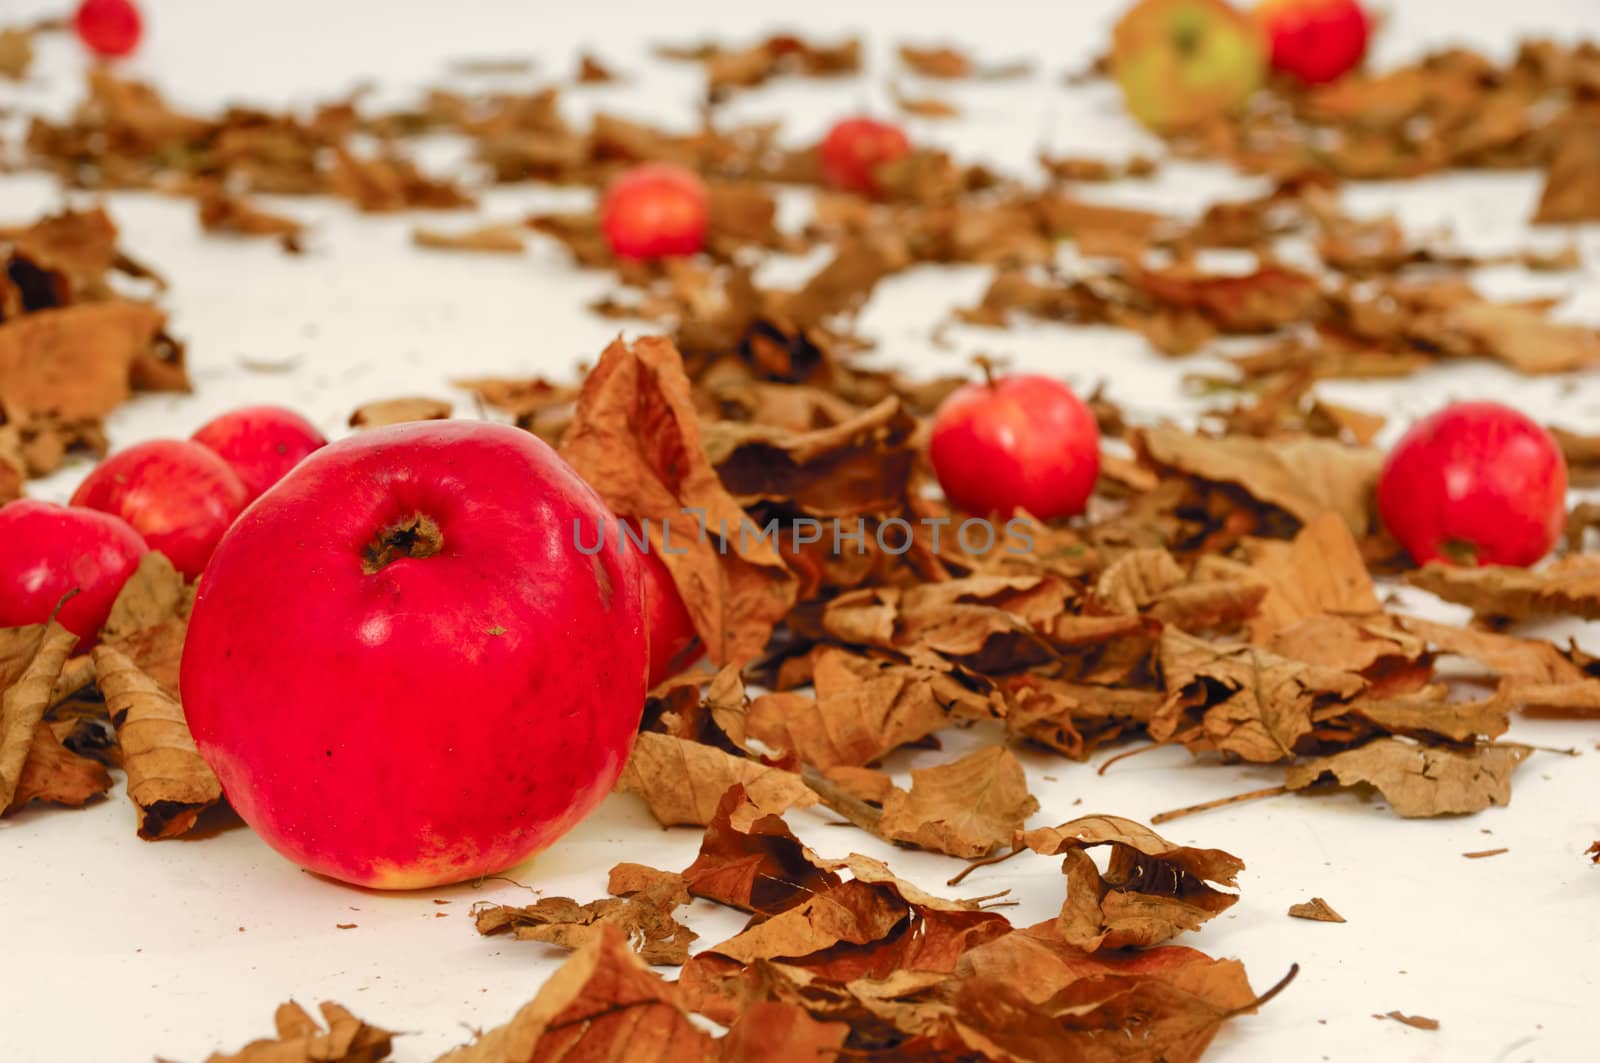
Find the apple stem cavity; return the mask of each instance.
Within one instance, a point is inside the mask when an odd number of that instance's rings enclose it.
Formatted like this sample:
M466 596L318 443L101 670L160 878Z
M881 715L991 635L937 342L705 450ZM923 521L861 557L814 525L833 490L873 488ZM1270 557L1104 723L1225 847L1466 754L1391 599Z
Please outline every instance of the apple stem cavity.
M424 559L442 551L443 539L439 526L433 519L421 513L415 513L388 526L365 548L362 570L370 576L402 558Z

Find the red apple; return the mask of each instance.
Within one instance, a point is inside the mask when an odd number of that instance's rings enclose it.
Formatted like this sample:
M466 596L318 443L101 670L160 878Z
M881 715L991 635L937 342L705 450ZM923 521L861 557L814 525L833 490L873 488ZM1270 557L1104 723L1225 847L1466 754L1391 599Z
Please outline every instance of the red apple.
M115 514L142 534L151 549L164 553L179 571L192 580L200 575L219 539L248 503L248 492L234 471L214 452L192 441L161 439L141 443L112 455L96 467L81 484L71 499L73 505Z
M1082 513L1096 482L1100 465L1098 428L1094 415L1066 384L1046 376L1017 375L960 387L943 401L936 413L930 438L930 456L937 478L951 504L972 514L1008 516L1019 507L1041 521Z
M911 152L911 145L905 133L897 126L866 117L856 117L843 120L834 125L819 147L820 163L825 180L834 187L867 195L877 194L881 189L877 176L879 167L906 157Z
M210 421L195 432L191 438L219 455L238 475L252 500L263 493L304 458L327 442L320 432L300 414L282 407L264 405L235 409Z
M1378 483L1377 500L1383 522L1417 562L1443 561L1521 566L1531 565L1548 553L1563 532L1568 475L1563 453L1548 431L1516 410L1494 402L1464 402L1449 406L1412 426L1390 453Z
M143 538L119 517L91 510L67 507L25 498L0 508L0 628L28 625L48 620L65 594L77 590L55 614L64 627L91 642L103 625L117 596L148 548Z
M1287 73L1307 84L1321 84L1335 80L1357 67L1365 56L1371 29L1369 16L1356 0L1263 0L1255 9L1255 17L1269 41L1272 68Z
M645 164L622 175L610 184L601 203L601 228L613 253L624 259L649 259L693 255L703 247L709 222L709 199L705 184L693 171L667 164Z
M82 43L93 52L102 57L120 57L129 54L137 47L142 35L142 21L138 8L129 0L84 0L77 10L74 19L74 28Z
M480 422L410 422L371 430L316 451L248 509L221 542L197 594L182 658L181 689L185 712L198 746L239 814L277 851L308 869L352 883L379 888L417 888L476 878L514 866L570 829L608 794L623 767L642 713L648 655L637 561L601 525L614 519L598 496L542 440L512 427Z

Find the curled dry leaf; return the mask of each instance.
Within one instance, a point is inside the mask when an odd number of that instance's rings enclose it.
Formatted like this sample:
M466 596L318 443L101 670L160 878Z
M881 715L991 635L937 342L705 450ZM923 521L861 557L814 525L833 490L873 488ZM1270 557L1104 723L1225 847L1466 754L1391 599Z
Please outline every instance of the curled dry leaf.
M263 210L245 197L229 195L220 188L211 188L202 193L197 200L198 216L202 229L209 233L221 233L240 236L270 236L282 238L288 248L295 249L305 226L293 218Z
M163 553L149 550L141 559L137 568L119 593L100 635L102 643L117 650L129 658L136 667L174 697L178 696L181 658L195 587L186 583Z
M1512 745L1486 745L1466 751L1420 745L1394 738L1377 738L1364 745L1289 767L1285 781L1290 790L1304 790L1330 774L1344 788L1367 783L1382 793L1396 813L1407 818L1478 812L1492 805L1504 805L1510 802L1510 777L1517 765L1532 752L1528 747Z
M877 832L890 840L966 859L984 857L1010 840L1029 815L1038 810L1039 802L1028 793L1026 776L1015 756L1003 746L989 746L953 762L911 772L912 786L909 792L896 789L885 798Z
M764 650L775 624L787 613L797 594L794 579L768 538L743 534L750 521L722 484L706 455L681 357L671 341L651 336L634 343L612 342L584 383L574 421L563 438L561 453L619 516L648 522L652 550L661 553L711 659L718 664L746 662ZM675 546L663 551L667 535Z
M69 654L78 641L78 637L53 620L46 624L22 628L0 629L0 712L0 810L10 810L20 785L25 766L35 745L35 733L52 701L55 686Z
M510 254L521 254L525 249L527 228L520 223L505 222L486 225L460 232L446 232L425 227L415 228L412 234L414 245L429 249Z
M222 799L221 784L201 757L177 700L117 650L103 644L93 649L97 681L122 747L128 794L137 811L139 836L149 841L179 836L192 828L201 813Z
M683 877L634 864L622 864L612 869L609 890L617 895L581 905L567 897L545 897L531 905L518 907L485 904L475 908L475 923L480 934L491 935L510 930L518 940L536 940L576 950L600 933L601 926L617 927L644 961L656 965L680 965L687 960L689 944L698 936L674 917L674 909L690 901Z
M1225 851L1176 846L1141 824L1117 816L1086 816L1058 826L1017 833L1016 844L1045 855L1065 855L1063 870L1068 880L1068 896L1057 922L1064 941L1083 950L1155 945L1194 928L1235 904L1239 897L1216 889L1210 883L1233 887L1244 863ZM1107 870L1102 874L1084 850L1107 844L1113 849Z
M348 419L349 426L358 429L367 429L407 422L448 419L452 411L451 403L424 397L406 397L367 403L357 408Z
M441 1057L438 1063L536 1063L541 1060L630 1058L642 1050L653 1060L715 1060L715 1046L712 1037L695 1025L681 1003L678 985L664 981L646 966L617 927L604 922L543 985L536 996L505 1024L480 1034L476 1040Z
M758 915L773 916L840 884L840 877L822 863L801 844L778 814L763 811L750 801L742 784L727 789L706 829L696 860L681 874L690 894Z
M1288 909L1288 915L1292 917L1307 920L1340 923L1347 922L1344 918L1331 908L1326 901L1319 897L1313 897L1308 901L1295 904Z
M813 674L815 697L789 692L764 695L753 702L747 720L748 734L768 745L795 753L803 763L821 769L869 764L904 744L917 741L952 722L943 696L940 671L878 661L829 647L816 656Z
M319 1005L325 1027L320 1025L297 1003L292 1000L278 1007L274 1017L276 1034L274 1038L255 1041L235 1053L213 1053L205 1063L378 1063L391 1057L393 1033L362 1021L339 1004L329 1001Z
M0 810L0 814L9 814L35 801L71 807L81 807L93 798L102 795L110 788L112 780L103 763L69 749L62 740L75 729L71 720L37 726L9 804Z
M1211 482L1236 485L1261 503L1279 508L1304 523L1327 511L1337 512L1356 535L1363 535L1373 527L1373 493L1384 456L1375 449L1349 447L1335 441L1315 438L1264 440L1236 437L1212 438L1192 435L1170 425L1136 431L1135 444L1155 465Z
M1285 658L1253 646L1211 643L1170 627L1162 635L1160 658L1169 698L1151 721L1150 732L1159 741L1181 739L1194 748L1212 747L1260 764L1292 759L1313 730L1315 715L1331 704L1348 701L1366 689L1366 681L1358 674Z
M1600 620L1600 554L1582 554L1565 557L1537 570L1501 566L1463 567L1433 562L1407 575L1407 581L1448 601L1470 607L1480 615L1519 619L1547 615L1574 615L1590 620Z
M777 813L791 807L808 807L818 800L797 773L776 768L704 744L650 731L639 734L616 787L619 791L639 793L662 825L705 825L711 823L724 793L735 784L743 785L751 802L765 812Z

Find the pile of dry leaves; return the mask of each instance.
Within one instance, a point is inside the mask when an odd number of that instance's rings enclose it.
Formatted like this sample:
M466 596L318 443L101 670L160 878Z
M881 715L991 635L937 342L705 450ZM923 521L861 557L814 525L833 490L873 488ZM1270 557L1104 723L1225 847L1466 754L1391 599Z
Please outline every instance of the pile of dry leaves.
M1469 813L1509 801L1512 773L1534 750L1502 739L1515 712L1600 716L1600 662L1576 648L1505 633L1508 619L1600 615L1600 555L1583 552L1584 509L1561 556L1542 569L1411 567L1374 516L1380 417L1318 399L1319 379L1409 374L1442 358L1488 358L1520 373L1563 373L1600 365L1596 330L1549 319L1550 304L1486 299L1465 278L1484 259L1408 239L1394 219L1353 219L1339 210L1338 179L1421 174L1449 166L1545 166L1550 174L1540 220L1593 217L1600 163L1596 51L1529 43L1505 69L1461 51L1315 91L1266 95L1245 117L1173 146L1274 175L1274 191L1184 220L1081 200L1068 183L1147 172L1148 166L1051 159L1039 188L924 150L884 169L876 200L823 192L804 231L780 230L772 183L818 184L815 150L782 147L777 126L719 127L715 104L778 77L852 75L860 48L775 37L739 49L706 44L669 53L706 67L708 110L693 133L668 133L602 113L581 129L562 116L558 90L474 97L436 91L415 111L372 116L345 100L303 118L234 109L213 118L175 112L150 88L95 69L85 101L67 122L32 121L31 157L76 187L159 189L195 197L207 228L297 240L299 226L251 206L244 193L333 194L371 211L467 204L470 192L418 170L401 149L407 137L444 130L466 137L489 180L599 184L641 160L686 164L711 182L711 232L705 256L651 265L612 261L592 211L489 223L465 233L418 230L425 247L517 252L530 231L550 235L618 281L595 311L657 326L664 335L612 345L580 382L483 378L460 383L558 448L618 513L688 549L662 554L713 664L656 688L619 788L638 795L662 824L704 828L699 857L681 872L618 864L605 899L479 909L476 928L574 949L568 962L510 1022L446 1057L450 1061L607 1057L648 1042L662 1059L727 1060L889 1052L896 1058L1185 1060L1199 1057L1221 1023L1264 1002L1238 964L1168 943L1235 903L1236 856L1170 844L1143 825L1103 814L1027 830L1039 807L1012 747L1027 744L1079 762L1110 743L1181 744L1197 757L1281 767L1281 793L1374 787L1402 817ZM1093 403L1108 445L1088 515L1047 525L1019 512L1028 548L970 547L925 464L925 419L954 384L862 368L853 320L880 280L918 264L981 263L996 271L984 296L949 320L1000 328L1016 317L1133 328L1171 355L1198 350L1220 337L1258 337L1227 378L1196 381L1230 396L1195 428L1133 424L1102 394ZM154 554L124 591L94 652L75 657L57 625L0 631L0 808L87 802L123 768L143 838L180 835L222 797L185 727L175 685L191 589ZM114 295L108 275L152 276L116 251L114 227L97 211L0 232L0 500L76 445L104 449L98 420L135 387L184 387L182 358L154 307ZM1061 858L1067 896L1057 919L1020 929L981 902L933 897L862 855L826 860L801 846L782 814L819 804L879 839L968 861L1031 853ZM276 1037L215 1060L381 1060L392 1037L329 1003L321 1026L295 1004L279 1009ZM991 745L911 774L909 790L880 768L890 753L980 724ZM1394 575L1477 614L1464 628L1398 614L1380 597L1373 574ZM695 933L676 916L692 896L750 913L743 932L689 955ZM763 287L754 277L764 256L827 247L823 266L798 288ZM901 62L924 77L1006 76L950 50L904 49ZM410 400L363 406L352 425L449 415L449 405ZM1600 468L1600 441L1562 435L1578 483ZM1221 274L1200 264L1216 248L1253 253L1253 268ZM1499 260L1570 270L1577 257L1508 251ZM1068 276L1055 263L1068 239L1091 266ZM1316 901L1298 916L1339 919ZM611 76L589 60L579 81ZM648 965L682 967L670 983Z
M108 449L101 419L137 390L189 390L182 346L166 333L166 315L147 298L163 287L159 277L118 249L116 227L101 209L50 216L26 226L0 228L0 504L20 496L23 479L53 473L69 450L80 447L102 455ZM120 293L118 281L147 288L144 300Z

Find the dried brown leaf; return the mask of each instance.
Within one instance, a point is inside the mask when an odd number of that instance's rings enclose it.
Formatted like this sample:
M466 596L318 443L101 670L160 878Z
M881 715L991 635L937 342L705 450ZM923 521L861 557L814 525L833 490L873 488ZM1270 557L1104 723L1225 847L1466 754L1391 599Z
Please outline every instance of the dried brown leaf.
M1058 826L1017 833L1016 843L1044 855L1065 855L1063 870L1068 879L1068 895L1057 924L1066 942L1086 950L1156 945L1199 925L1237 902L1238 896L1220 891L1207 883L1233 886L1244 862L1224 851L1176 846L1141 824L1117 816L1086 816ZM1113 847L1108 869L1102 874L1084 850L1105 844Z
M736 783L744 786L752 802L765 812L778 813L790 807L808 807L818 800L796 773L764 765L759 761L733 755L717 748L654 732L640 733L616 787L619 791L639 793L662 825L705 825L711 823L724 793Z
M52 701L55 686L69 654L79 641L77 636L52 619L48 624L0 631L0 726L0 810L11 810L26 763L35 743L34 735Z
M1419 745L1394 738L1378 738L1359 747L1291 766L1286 773L1286 785L1293 790L1305 789L1329 774L1343 787L1368 784L1380 791L1397 814L1407 818L1478 812L1492 805L1504 805L1510 802L1510 777L1516 766L1532 752L1527 747L1510 745L1486 745L1467 751Z
M367 403L354 410L348 420L349 427L367 429L407 422L449 419L453 408L449 402L422 397L406 397Z
M748 733L766 744L795 753L803 763L822 769L869 764L904 744L918 740L951 722L936 679L940 674L930 669L888 664L829 647L816 658L814 669L815 699L796 693L768 694L754 700L748 718Z
M1314 710L1353 698L1367 687L1366 681L1355 673L1285 658L1251 645L1219 644L1196 638L1170 627L1162 635L1161 662L1169 700L1151 722L1150 732L1159 742L1181 737L1191 745L1207 745L1260 764L1292 759L1313 729ZM1188 738L1195 713L1199 712L1199 733Z
M486 225L458 232L447 232L420 226L412 230L413 241L416 246L432 249L511 254L521 254L525 249L526 226L511 221Z
M1546 615L1574 615L1590 620L1600 619L1600 554L1581 554L1559 559L1543 569L1533 570L1502 566L1462 567L1433 562L1407 575L1407 581L1448 601L1471 607L1477 614L1518 619Z
M764 812L750 803L743 785L735 785L723 796L703 838L697 859L681 874L690 893L741 910L765 916L776 915L817 894L827 891L840 884L840 877L820 863L795 837L779 815Z
M139 836L149 841L179 836L192 828L201 813L222 799L221 785L197 750L178 701L119 651L105 644L93 650L97 681L122 747L128 794L137 811Z
M985 856L1010 840L1029 815L1038 810L1039 802L1028 793L1025 772L1013 754L1003 746L989 746L953 762L911 772L912 786L909 792L896 789L885 798L878 832L885 838L953 856L969 859Z
M669 339L648 336L631 344L613 341L585 382L575 420L563 439L561 453L620 517L646 521L653 551L661 553L711 659L717 664L744 663L764 650L774 625L787 613L796 596L795 580L767 538L742 534L750 520L723 486L705 453L682 359ZM665 536L677 545L663 552Z
M437 1063L541 1063L546 1060L633 1059L663 1063L712 1063L718 1056L713 1038L693 1024L680 1002L679 987L656 976L632 950L620 929L603 923L542 986L534 999L503 1025L482 1033L475 1041L445 1054Z
M1591 120L1573 124L1556 144L1548 163L1546 179L1533 219L1535 224L1561 224L1600 220L1600 121Z
M0 813L10 814L35 801L72 807L80 807L108 790L112 781L103 763L81 755L64 745L62 731L70 734L74 726L69 720L59 724L43 724L34 728L32 743L22 767L15 790L8 805Z
M1295 904L1288 909L1288 914L1292 917L1308 920L1338 923L1347 922L1344 918L1331 908L1326 901L1319 897L1313 897L1308 901Z
M690 901L683 877L632 864L622 864L612 869L609 891L617 895L581 905L567 897L545 897L531 905L517 907L487 904L474 908L476 927L481 934L490 935L510 930L518 940L536 940L572 950L581 947L600 934L602 926L618 928L643 960L654 965L681 965L687 960L689 944L698 936L674 917L674 909Z
M96 419L110 412L129 396L135 365L157 339L165 320L163 313L145 304L117 300L35 311L0 324L0 401L10 417L24 419L47 416L65 420Z
M291 1000L278 1008L274 1017L276 1038L255 1041L235 1053L213 1053L205 1063L377 1063L390 1057L393 1033L363 1022L340 1005L329 1001L320 1005L325 1030L298 1004Z
M1211 482L1237 485L1260 502L1280 508L1306 524L1327 510L1338 513L1357 536L1366 534L1372 526L1373 489L1384 458L1380 451L1349 447L1332 440L1305 438L1263 440L1240 437L1212 438L1192 435L1169 425L1139 431L1136 442L1156 465Z

